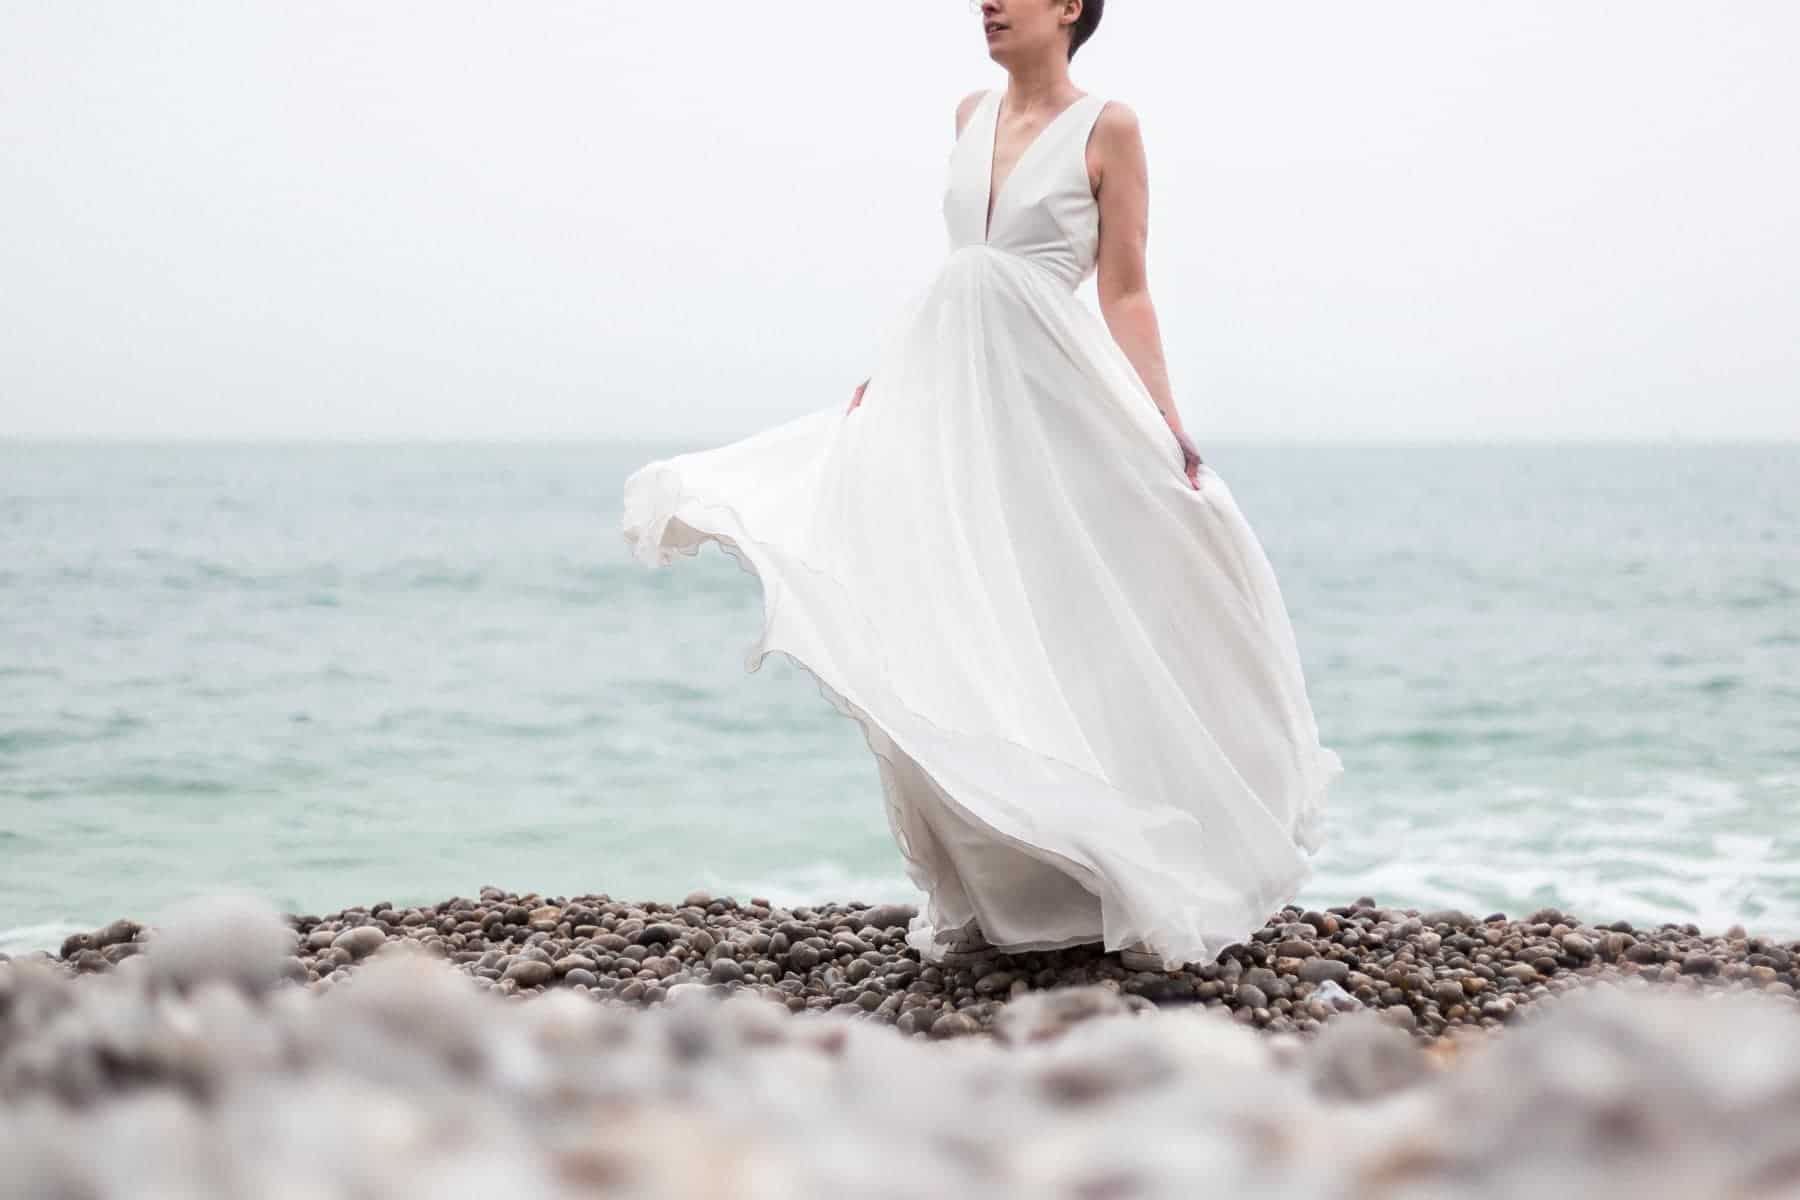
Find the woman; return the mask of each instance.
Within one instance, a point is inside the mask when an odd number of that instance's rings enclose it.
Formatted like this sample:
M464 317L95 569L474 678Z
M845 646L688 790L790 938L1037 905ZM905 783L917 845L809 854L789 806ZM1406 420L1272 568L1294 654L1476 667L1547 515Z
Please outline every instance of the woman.
M1097 942L1136 970L1208 963L1259 928L1310 879L1325 792L1343 767L1319 741L1293 633L1271 566L1221 478L1185 435L1171 397L1145 273L1146 159L1132 110L1074 87L1068 62L1099 25L1103 0L987 0L976 7L991 57L1008 71L1008 86L970 94L959 105L943 203L950 248L939 272L883 333L873 371L843 411L832 405L732 444L647 463L625 483L622 531L641 561L660 566L713 540L762 582L765 624L745 667L778 650L811 674L832 704L859 723L876 758L889 822L911 878L928 898L906 938L928 962ZM1094 271L1102 320L1072 293Z

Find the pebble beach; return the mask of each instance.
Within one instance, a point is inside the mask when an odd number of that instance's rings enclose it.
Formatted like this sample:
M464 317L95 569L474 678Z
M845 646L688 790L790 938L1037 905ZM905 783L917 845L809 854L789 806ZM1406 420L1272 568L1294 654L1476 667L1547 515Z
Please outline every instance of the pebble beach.
M295 945L279 966L282 977L320 993L349 978L361 962L391 943L409 943L468 974L477 986L510 997L556 990L637 1006L656 1005L682 986L753 992L795 1011L827 1011L938 1038L985 1033L1008 1003L1035 991L1091 985L1116 993L1128 1010L1197 1004L1268 1032L1310 1036L1336 1013L1365 1009L1427 1041L1502 1027L1532 1003L1603 978L1639 978L1697 989L1754 990L1795 1002L1797 943L1753 937L1737 924L1717 936L1674 922L1643 930L1624 920L1594 925L1552 908L1519 917L1383 907L1369 896L1325 911L1284 909L1248 942L1226 948L1213 963L1164 972L1130 971L1097 944L1056 951L975 953L953 965L925 962L903 940L913 905L837 903L789 908L695 892L676 903L618 901L605 894L550 897L485 886L477 896L400 909L386 902L323 915L280 913ZM143 952L155 930L123 917L104 928L71 936L40 961L77 973L104 971Z
M792 907L697 892L673 903L485 889L427 906L376 904L324 914L282 913L247 895L198 897L146 921L126 918L0 965L0 1124L1 1196L395 1196L515 1193L542 1196L1194 1196L1197 1186L1277 1197L1800 1196L1800 1021L1792 942L1673 924L1593 923L1550 908L1519 916L1385 907L1368 896L1327 910L1286 909L1211 964L1164 972L1130 971L1096 945L1049 952L976 954L954 965L923 963L904 940L910 905L839 903Z

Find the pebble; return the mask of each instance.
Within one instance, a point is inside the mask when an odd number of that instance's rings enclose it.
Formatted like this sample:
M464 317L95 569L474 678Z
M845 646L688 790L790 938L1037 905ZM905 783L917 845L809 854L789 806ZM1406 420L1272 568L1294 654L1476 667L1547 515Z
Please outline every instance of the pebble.
M548 982L555 973L552 965L535 959L521 958L516 960L503 971L503 978L514 981L522 987L536 987Z
M347 929L338 934L331 942L332 947L346 951L352 960L361 959L378 950L388 940L380 928L366 925L362 925Z
M938 1017L930 1026L930 1035L935 1038L944 1038L974 1033L977 1027L975 1021L970 1017L960 1012L948 1012Z
M1322 910L1282 909L1245 942L1223 947L1215 960L1169 972L1128 972L1097 944L1014 954L999 949L960 966L924 961L904 939L919 910L908 904L825 903L790 907L696 890L676 904L626 901L603 894L552 896L488 886L472 896L396 908L388 902L319 915L280 913L278 930L253 937L242 898L231 912L215 910L210 933L156 950L159 921L120 920L65 940L61 954L44 959L74 976L101 978L149 950L150 972L176 984L218 968L252 991L290 982L321 993L398 947L421 948L488 986L518 997L565 991L609 1004L656 1005L689 982L729 991L776 989L786 1003L937 1038L995 1035L1001 1014L1036 995L1095 985L1117 992L1126 1008L1214 1009L1272 1035L1312 1039L1333 1022L1363 1010L1426 1045L1468 1030L1491 1034L1518 1022L1546 1000L1603 981L1640 981L1689 989L1757 992L1798 1006L1794 945L1743 933L1712 936L1682 925L1642 931L1621 920L1597 925L1548 907L1516 919L1496 912L1479 921L1461 909L1416 910L1378 904L1371 896Z
M881 930L897 927L905 928L919 912L916 906L903 904L881 904L868 909L863 916L866 925Z
M1352 968L1347 961L1317 957L1312 957L1302 963L1297 972L1298 978L1313 983L1318 983L1328 980L1340 985L1346 984Z
M295 931L261 898L246 894L230 893L198 897L170 906L139 929L133 939L143 942L151 974L160 983L182 990L209 979L225 980L248 992L261 992L287 979L287 959L298 949ZM116 921L107 930L120 929Z
M511 944L484 968L552 965L521 953L529 922L499 945L449 945L442 954L393 928L445 939L480 917L412 921L388 907L355 913L388 933L382 948L312 983L269 982L221 957L187 953L210 937L250 948L287 941L286 962L312 963L320 954L281 914L237 910L175 913L154 935L183 959L176 975L158 974L153 950L82 975L71 964L107 947L75 942L60 956L23 955L0 966L0 1196L190 1197L521 1195L538 1198L736 1196L1052 1196L1153 1200L1210 1193L1288 1200L1510 1200L1515 1197L1783 1196L1793 1189L1792 1131L1800 1120L1800 1030L1790 989L1732 987L1678 970L1692 954L1726 955L1725 948L1689 949L1668 963L1678 987L1630 970L1605 972L1557 997L1533 997L1520 985L1480 1003L1520 1013L1502 1035L1448 1026L1429 1041L1411 1023L1434 1024L1437 966L1411 957L1409 935L1393 936L1400 962L1357 961L1342 992L1372 989L1397 965L1428 980L1401 1005L1339 1012L1309 1039L1282 1008L1150 1002L1092 956L1086 982L1037 983L1044 966L986 972L934 968L942 994L878 994L874 974L846 1000L806 989L676 982L628 1004L592 989L607 977L577 966L543 989L494 986L467 970ZM1008 972L1028 988L1014 999L975 998L974 981ZM566 909L578 901L494 890L477 902ZM536 944L558 962L575 953L572 921ZM1762 970L1782 973L1768 941L1739 937ZM748 944L721 921L729 897L706 904L721 944ZM1464 949L1444 968L1465 981L1486 963ZM1357 913L1332 909L1333 934L1356 933ZM835 916L818 905L802 916L825 931ZM1671 948L1700 936L1676 930Z

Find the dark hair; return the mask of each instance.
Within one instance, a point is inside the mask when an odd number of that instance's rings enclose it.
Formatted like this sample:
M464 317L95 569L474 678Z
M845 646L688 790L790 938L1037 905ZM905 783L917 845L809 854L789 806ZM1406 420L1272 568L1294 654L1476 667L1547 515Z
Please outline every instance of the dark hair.
M1104 0L1083 0L1081 13L1074 24L1071 34L1068 55L1071 60L1076 51L1094 34L1103 16Z

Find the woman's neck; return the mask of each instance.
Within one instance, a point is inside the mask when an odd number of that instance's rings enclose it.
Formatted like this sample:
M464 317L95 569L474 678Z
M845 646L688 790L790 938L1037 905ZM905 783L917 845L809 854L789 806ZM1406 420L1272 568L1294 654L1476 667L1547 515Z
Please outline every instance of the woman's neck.
M1067 59L1062 58L1049 58L1041 61L1008 68L1009 83L1005 93L1006 108L1011 114L1041 109L1053 109L1061 107L1068 93L1074 89L1069 75Z

